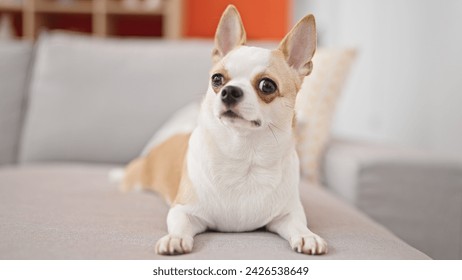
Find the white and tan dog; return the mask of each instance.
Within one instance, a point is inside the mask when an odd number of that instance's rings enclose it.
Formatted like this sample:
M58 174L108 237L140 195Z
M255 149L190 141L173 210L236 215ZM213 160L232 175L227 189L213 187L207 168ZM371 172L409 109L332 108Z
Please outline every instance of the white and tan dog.
M156 250L158 254L180 254L192 252L194 235L209 229L226 232L250 231L263 227L278 234L290 242L290 246L298 252L308 254L323 254L327 252L326 242L308 229L306 217L299 196L299 163L293 134L295 101L304 77L310 73L312 68L312 58L316 48L316 32L314 16L305 16L282 41L278 49L274 50L245 46L246 36L239 14L234 6L229 6L223 14L216 32L210 85L203 101L197 126L190 135L175 135L151 150L147 156L136 159L126 167L123 188L130 189L138 185L159 192L172 205L167 218L168 234L157 241Z

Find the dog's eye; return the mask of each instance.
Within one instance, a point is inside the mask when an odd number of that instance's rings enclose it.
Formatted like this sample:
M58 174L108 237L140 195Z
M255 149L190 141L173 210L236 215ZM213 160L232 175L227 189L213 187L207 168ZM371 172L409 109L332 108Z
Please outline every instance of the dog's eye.
M275 82L270 79L266 78L260 80L258 87L262 93L263 92L265 94L270 94L274 93L277 89Z
M221 74L214 74L211 79L212 81L212 85L215 87L219 87L223 85L224 83L224 76Z

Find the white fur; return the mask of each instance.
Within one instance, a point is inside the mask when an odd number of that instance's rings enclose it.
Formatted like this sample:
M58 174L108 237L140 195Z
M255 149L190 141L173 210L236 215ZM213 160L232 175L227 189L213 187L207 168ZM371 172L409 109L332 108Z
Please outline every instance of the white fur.
M322 239L307 228L305 214L299 198L299 162L292 133L291 119L293 115L292 109L281 104L285 101L277 99L264 107L258 100L258 96L251 84L252 78L261 73L269 66L270 50L250 47L241 47L229 53L222 61L232 80L227 84L240 87L244 93L244 98L236 108L244 120L223 120L219 114L225 109L219 96L210 86L202 105L198 125L191 135L187 157L188 174L194 188L196 199L187 204L175 205L171 208L167 220L169 234L161 239L156 246L157 252L161 254L187 253L191 251L193 246L193 236L208 229L230 232L250 231L265 226L269 230L277 233L289 241L292 248L298 252L312 254L326 253L327 245ZM262 123L261 127L253 128L249 121L259 119ZM273 123L277 123L277 128L270 129Z
M214 62L222 64L214 68L218 72L222 66L227 73L214 73L228 76L222 88L214 88L210 85L201 107L198 124L191 135L186 160L186 167L194 195L181 203L174 204L167 217L168 234L157 242L156 249L159 254L189 253L192 249L195 235L208 229L230 232L251 231L264 226L289 241L292 248L298 252L309 254L324 254L327 250L327 245L323 239L308 229L305 214L299 198L299 163L292 133L293 109L295 105L295 86L283 94L272 96L271 102L262 101L257 91L258 83L257 78L267 76L267 70L275 65L270 65L271 59L283 59L268 50L259 48L242 46L245 39L245 33L238 13L234 6L228 6L221 19L215 37L216 48L213 53ZM284 77L271 77L285 79L292 76L293 81L308 73L311 68L311 57L314 52L316 44L314 16L307 16L300 21L281 43L288 66ZM234 103L230 103L229 95L225 94L228 105L223 103L222 90L228 86L238 87L243 93L239 96L231 96L237 99ZM308 51L302 51L306 47L310 47Z
M239 103L237 108L240 112L241 116L250 121L255 120L262 120L262 116L261 107L258 102L258 96L254 93L253 86L249 77L253 77L260 73L264 72L269 65L270 55L270 50L254 47L242 46L227 55L223 60L223 65L233 79L226 84L228 85L240 87L244 92L243 100ZM223 103L220 98L208 98L207 102L213 102L213 111L215 116L218 117L224 109ZM209 88L208 95L216 95L211 88ZM243 123L240 119L236 119L232 122L238 122L238 126ZM221 121L230 123L230 121L225 119ZM252 125L247 122L248 127Z
M115 169L111 169L108 175L109 182L112 183L120 183L123 179L125 176L125 169L121 168L113 168Z

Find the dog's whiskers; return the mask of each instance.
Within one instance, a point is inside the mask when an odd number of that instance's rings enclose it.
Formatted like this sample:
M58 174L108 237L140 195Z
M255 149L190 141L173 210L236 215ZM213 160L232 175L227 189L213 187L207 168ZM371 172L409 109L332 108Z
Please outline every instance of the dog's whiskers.
M286 131L280 128L274 124L272 123L270 123L268 124L279 130L283 132L287 132Z
M293 106L286 102L284 102L284 105L289 108L294 109L294 106Z
M272 124L269 124L268 127L273 135L277 143L279 144L278 140L273 130L270 125Z

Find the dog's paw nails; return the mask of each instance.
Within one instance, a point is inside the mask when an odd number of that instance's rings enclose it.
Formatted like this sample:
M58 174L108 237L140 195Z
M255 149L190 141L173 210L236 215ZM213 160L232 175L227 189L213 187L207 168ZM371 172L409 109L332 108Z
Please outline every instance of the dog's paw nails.
M193 246L193 237L178 237L170 235L166 235L159 240L156 245L156 253L163 255L171 255L182 254L191 253Z
M315 234L306 235L296 236L292 237L290 243L291 246L296 252L305 254L314 255L319 255L327 253L327 243L322 238Z

